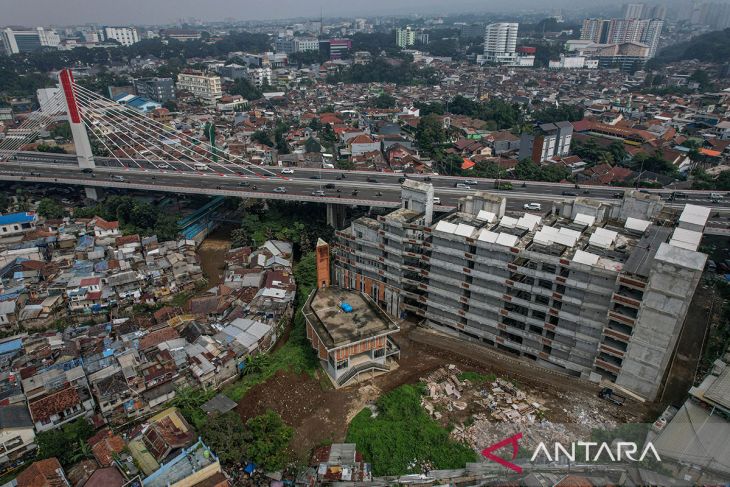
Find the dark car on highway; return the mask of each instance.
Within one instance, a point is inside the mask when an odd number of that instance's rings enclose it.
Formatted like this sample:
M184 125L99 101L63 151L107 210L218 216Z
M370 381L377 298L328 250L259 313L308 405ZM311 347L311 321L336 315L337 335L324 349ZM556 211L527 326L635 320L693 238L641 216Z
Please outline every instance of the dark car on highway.
M378 180L372 177L367 177L366 181L370 183L378 183Z

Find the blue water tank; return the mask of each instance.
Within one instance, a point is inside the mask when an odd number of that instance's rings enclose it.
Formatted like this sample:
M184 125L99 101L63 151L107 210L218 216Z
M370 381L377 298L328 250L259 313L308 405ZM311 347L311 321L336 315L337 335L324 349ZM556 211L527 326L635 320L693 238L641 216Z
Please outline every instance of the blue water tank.
M345 302L344 301L341 305L341 309L346 313L350 313L353 311L353 307L347 303Z

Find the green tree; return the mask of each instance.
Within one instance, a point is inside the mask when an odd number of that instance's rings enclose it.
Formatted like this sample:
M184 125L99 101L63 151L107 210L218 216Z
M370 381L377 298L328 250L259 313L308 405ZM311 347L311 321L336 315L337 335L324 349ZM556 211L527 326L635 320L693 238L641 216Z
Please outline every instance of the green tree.
M162 105L163 108L165 108L171 112L176 112L178 111L178 107L177 103L173 100L166 100Z
M263 97L263 92L248 80L244 78L239 78L234 82L232 86L229 90L230 94L239 95L248 100L257 100Z
M38 433L36 436L35 442L38 447L38 453L37 458L42 459L54 457L58 458L62 465L67 466L73 463L84 447L79 446L94 434L94 427L84 418L80 418L61 427Z
M374 99L373 105L375 108L386 109L393 108L396 104L396 99L391 95L384 92Z
M310 153L317 153L321 152L322 147L319 143L318 141L311 137L305 142L304 149L305 147L305 152Z
M275 146L271 139L270 134L265 130L257 130L251 136L252 140L259 143L271 147Z
M39 215L45 218L50 219L58 219L64 217L64 212L63 207L54 200L50 198L43 198L39 203L37 210Z
M66 150L59 146L55 145L39 144L37 147L37 151L40 152L48 153L52 153L67 154Z
M54 125L50 132L53 138L60 138L66 140L70 140L72 137L70 126L67 122L61 122L55 125Z
M266 471L275 471L283 468L286 460L286 449L290 442L293 435L293 429L285 424L277 413L270 410L263 414L249 419L246 423L247 456L260 468Z
M218 414L209 418L202 429L202 436L205 442L216 454L224 465L229 465L236 464L245 462L248 437L246 429L243 422L238 414L232 410L224 414Z
M433 114L420 118L416 131L416 140L419 147L425 154L433 155L443 145L447 142L448 138L447 134L440 119L437 115Z

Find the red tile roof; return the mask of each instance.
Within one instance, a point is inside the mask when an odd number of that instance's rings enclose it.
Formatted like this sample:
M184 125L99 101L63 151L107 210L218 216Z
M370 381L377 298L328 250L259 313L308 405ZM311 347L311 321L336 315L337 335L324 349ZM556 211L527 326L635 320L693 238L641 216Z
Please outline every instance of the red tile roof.
M53 393L40 398L29 403L29 408L34 422L47 420L52 416L79 404L81 400L76 389L68 383L65 388Z
M66 487L66 483L61 464L55 457L35 462L29 467L19 474L16 480L18 487Z
M100 277L92 277L90 278L85 278L80 280L80 287L86 287L90 286L99 285L100 281Z
M101 217L95 216L93 222L94 220L94 226L100 228L104 230L114 230L119 228L119 221L107 221Z
M126 444L122 437L113 434L110 430L106 429L99 432L88 440L89 445L91 445L92 453L101 466L109 466L113 464L115 454L121 453L126 446Z
M461 167L462 170L465 170L470 169L475 166L475 162L474 162L467 158L464 158Z
M139 350L146 350L155 347L165 341L179 338L179 333L173 328L169 327L165 327L158 330L151 332L140 340L139 345Z

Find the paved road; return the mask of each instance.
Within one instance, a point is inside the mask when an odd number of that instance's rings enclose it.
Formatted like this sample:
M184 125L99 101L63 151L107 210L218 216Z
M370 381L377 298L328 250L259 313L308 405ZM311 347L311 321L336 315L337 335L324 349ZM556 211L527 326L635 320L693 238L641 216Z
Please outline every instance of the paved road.
M66 155L24 152L17 154L17 160L0 163L0 179L50 182L116 187L137 186L141 189L153 189L164 191L194 192L292 200L334 202L375 206L392 207L399 206L401 174L296 168L293 174L282 174L269 168L253 166L245 169L236 165L219 165L215 170L193 170L177 162L155 168L145 161L127 161L123 164L113 158L97 158L97 167L92 174L82 173L78 167L74 155ZM547 202L581 196L611 201L623 192L623 188L587 186L577 189L572 185L537 182L513 182L513 190L494 191L494 179L480 179L468 182L467 187L454 187L467 181L463 178L432 176L408 176L413 179L431 182L444 208L454 207L458 199L479 189L503 194L508 197L508 210L519 210L526 202ZM669 206L680 208L689 203L711 206L719 211L711 217L713 227L729 227L730 201L713 202L709 198L710 191L683 191L686 198L669 201L670 190L648 190L665 198ZM278 187L287 188L285 193L273 192ZM122 176L124 181L114 181L113 176ZM323 190L324 196L312 193Z
M288 185L290 181L310 180L309 183L316 183L315 178L347 187L356 187L362 189L398 184L403 175L395 173L377 173L361 171L346 171L327 169L314 169L296 168L293 175L280 174L280 168L270 168L263 166L244 166L236 164L210 164L210 169L196 171L193 163L167 162L161 164L157 162L123 160L121 162L113 158L96 158L97 167L118 171L128 170L145 171L161 174L187 173L201 176L240 177L285 178L281 184ZM510 194L521 193L520 198L529 199L529 195L563 197L569 198L578 195L583 195L601 199L610 199L625 190L621 188L597 186L585 186L577 189L571 184L532 182L518 182L512 181L513 189ZM60 167L76 165L75 155L52 154L33 152L19 152L16 157L26 173L32 169L34 162L43 162L53 164ZM417 180L429 180L434 186L437 196L441 196L440 190L455 189L456 184L465 183L468 179L456 177L431 175L430 178L425 176L408 176ZM720 202L712 202L709 198L711 191L681 191L688 197L675 200L677 204L693 203L707 206L730 207L730 203ZM471 190L494 190L494 179L479 179L467 184ZM645 190L660 195L667 200L672 193L672 190Z

